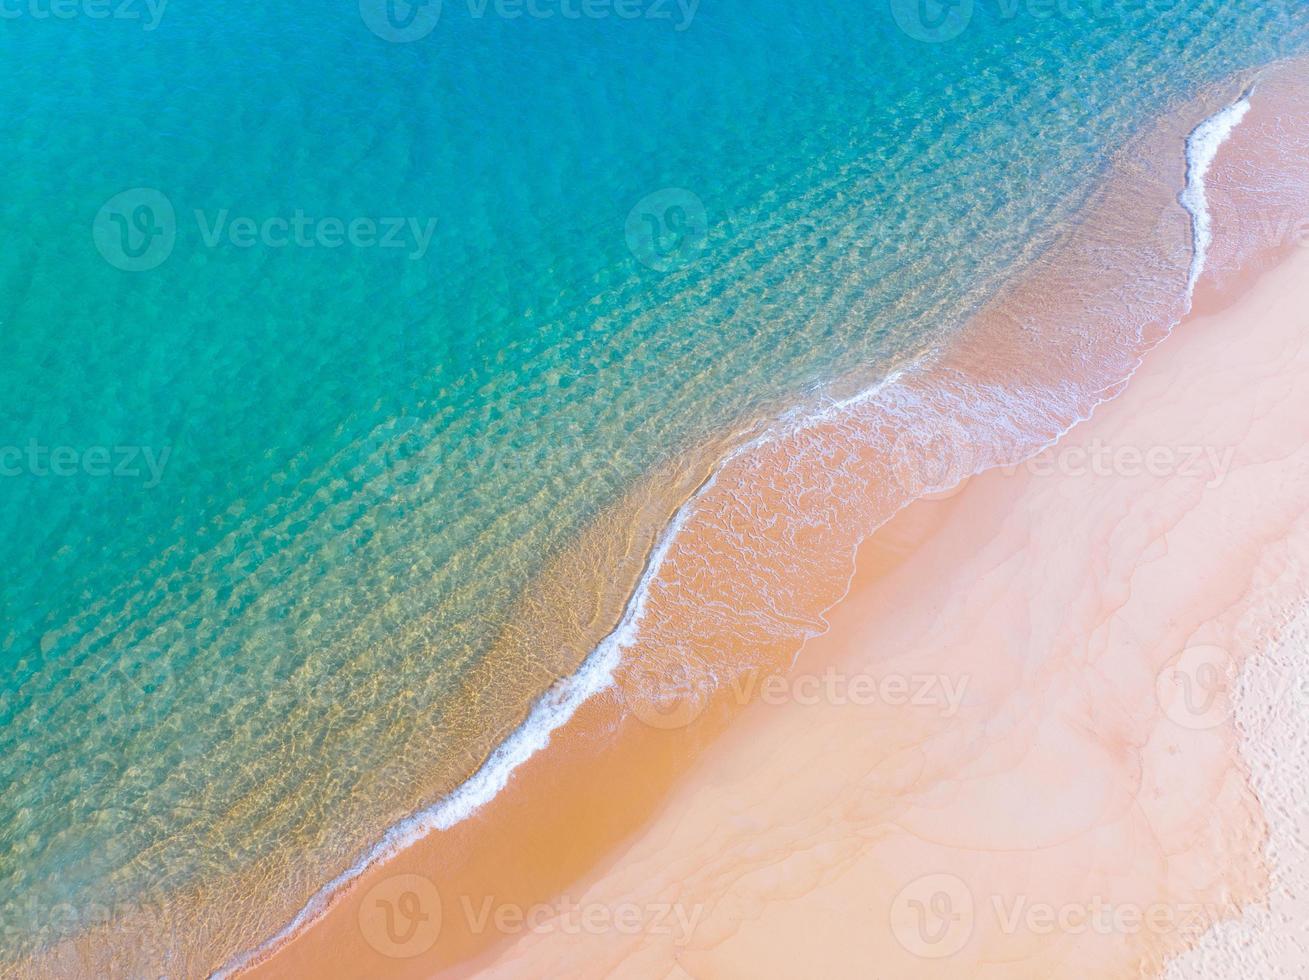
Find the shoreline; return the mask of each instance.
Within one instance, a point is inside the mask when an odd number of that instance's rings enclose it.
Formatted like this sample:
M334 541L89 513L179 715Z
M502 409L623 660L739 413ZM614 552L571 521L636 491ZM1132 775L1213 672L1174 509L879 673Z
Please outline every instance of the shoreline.
M752 449L759 440L754 440L730 454L697 491L677 512L677 516L659 537L658 542L648 561L638 589L627 605L619 625L590 657L576 675L539 702L530 719L536 719L539 710L556 712L548 728L522 726L514 737L527 730L524 742L529 736L537 744L525 755L515 753L512 748L507 751L497 750L491 761L501 761L508 755L517 754L516 760L511 767L495 776L502 790L512 771L534 756L550 742L550 736L577 719L584 702L610 688L614 681L612 673L619 665L619 654L623 648L624 632L639 624L646 598L645 587L653 576L657 574L677 533L681 528L686 516L698 500L701 492L709 489L720 474L737 454ZM389 863L397 860L395 851L435 830L449 830L455 823L446 823L442 814L451 800L457 798L466 788L484 776L488 767L484 766L477 776L449 798L426 812L427 827L415 829L416 837L409 841L391 841L389 836L370 858L352 870L348 880L338 879L321 909L309 916L311 922L294 923L279 936L292 942L302 926L312 927L318 916L329 911L344 895L340 893L342 885L348 891L356 887L350 883L363 876L377 863ZM244 960L230 963L215 975L225 976L230 971L243 970L264 960L269 955L276 957L278 950L270 947L262 954L255 954ZM972 473L947 473L947 480L940 486L923 487L930 493L950 490L949 478L957 476L965 482ZM492 799L500 799L493 792L460 819L476 816L476 809ZM654 703L654 714L659 715L665 709L658 703ZM839 403L831 408L836 411L849 407L848 403ZM599 727L617 723L617 717L611 717ZM703 692L695 692L694 700L702 700ZM848 400L852 403L871 396L861 396ZM604 654L603 660L597 663L597 654ZM600 722L600 718L591 718L591 724ZM417 822L425 815L421 814L412 819ZM1195 228L1199 228L1200 222L1196 217ZM1223 112L1231 111L1232 106L1228 106Z

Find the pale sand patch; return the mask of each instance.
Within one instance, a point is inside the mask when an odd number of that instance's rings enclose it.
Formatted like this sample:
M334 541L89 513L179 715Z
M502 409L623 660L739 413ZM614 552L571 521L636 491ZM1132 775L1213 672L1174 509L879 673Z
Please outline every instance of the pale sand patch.
M691 933L567 932L568 919L548 920L482 964L492 976L777 977L800 976L1137 976L1264 893L1265 825L1235 741L1225 676L1266 644L1273 611L1305 595L1309 545L1309 254L1302 250L1221 315L1192 318L1150 358L1125 393L1063 439L1050 467L985 474L951 500L916 505L864 544L852 593L829 614L831 630L805 647L794 673L822 675L830 666L846 677L940 676L968 686L963 707L895 704L824 695L815 703L757 704L710 749L653 820L604 870L568 891L582 907L655 909L669 901L698 918ZM1251 684L1239 716L1304 723L1303 687ZM1175 473L1137 474L1132 453L1108 456L1119 472L1082 473L1098 446L1169 452ZM1305 757L1256 752L1253 787L1272 794ZM1271 844L1304 838L1291 795L1268 806ZM1187 465L1192 447L1234 451L1227 466ZM1290 862L1304 853L1283 843L1280 855Z

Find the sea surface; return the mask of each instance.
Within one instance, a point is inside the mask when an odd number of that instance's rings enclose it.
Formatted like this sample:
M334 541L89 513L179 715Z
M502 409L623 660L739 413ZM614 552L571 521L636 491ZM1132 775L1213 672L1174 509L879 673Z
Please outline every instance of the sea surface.
M128 971L202 976L268 939L403 818L448 797L613 626L660 531L715 459L801 400L875 381L941 344L1072 221L1136 130L1213 82L1306 48L1309 1L882 0L868 4L723 0L446 0L412 8L400 0L309 5L17 0L0 8L0 162L7 179L0 206L0 790L0 962L60 949L61 942L108 925L106 956Z

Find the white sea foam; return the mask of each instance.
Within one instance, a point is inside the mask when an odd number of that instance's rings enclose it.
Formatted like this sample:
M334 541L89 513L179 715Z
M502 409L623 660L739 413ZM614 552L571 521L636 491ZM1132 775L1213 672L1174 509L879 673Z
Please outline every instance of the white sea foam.
M533 707L524 722L490 755L477 772L445 798L391 826L356 862L320 888L285 926L255 948L235 956L211 975L212 980L223 980L263 959L286 941L323 915L350 885L373 866L437 830L454 827L488 803L503 789L516 769L549 744L552 734L566 723L586 700L612 687L624 651L636 642L651 588L672 545L691 513L732 460L799 429L818 425L847 414L895 389L905 376L927 366L921 363L893 372L875 384L848 397L795 408L727 454L700 487L679 508L660 535L617 626L596 647L573 675L555 684ZM1195 235L1188 295L1204 267L1212 229L1203 180L1219 149L1249 109L1248 95L1200 124L1187 139L1187 185L1179 200L1191 215ZM1032 456L1052 444L1089 413L1075 412L1053 437L1029 448ZM1008 460L978 458L970 471L951 475L964 478ZM950 487L928 485L922 492L936 492Z
M1250 109L1249 91L1237 101L1205 120L1191 132L1186 142L1186 186L1180 197L1180 202L1192 218L1193 250L1188 279L1188 300L1193 292L1205 267L1209 248L1212 242L1212 218L1208 208L1205 178L1219 150Z

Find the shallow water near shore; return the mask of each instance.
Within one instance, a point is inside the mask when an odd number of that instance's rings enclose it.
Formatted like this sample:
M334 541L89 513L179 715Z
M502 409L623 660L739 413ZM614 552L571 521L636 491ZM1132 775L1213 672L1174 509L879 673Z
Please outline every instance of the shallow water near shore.
M836 381L855 386L935 347L1055 236L1138 125L1217 78L1300 48L1298 8L1206 3L1160 11L998 11L982 4L954 38L923 37L901 9L751 8L701 3L690 22L479 18L452 4L428 36L400 44L352 5L310 17L238 7L163 8L158 20L12 18L2 25L10 67L0 97L9 125L0 318L10 348L0 370L6 471L0 487L4 659L0 661L0 893L8 956L159 906L186 910L167 929L123 942L131 966L198 974L270 935L395 822L455 788L557 677L570 673L613 624L660 526L737 434ZM145 205L170 246L166 256L128 237ZM587 566L600 598L540 585ZM213 895L244 896L213 922ZM618 513L593 543L596 519Z

